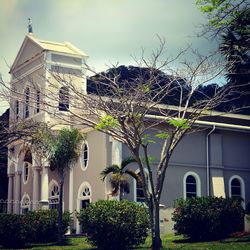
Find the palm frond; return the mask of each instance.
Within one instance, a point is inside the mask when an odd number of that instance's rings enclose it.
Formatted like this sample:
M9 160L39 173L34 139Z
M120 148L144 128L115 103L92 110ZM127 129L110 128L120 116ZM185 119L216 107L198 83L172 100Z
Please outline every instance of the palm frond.
M104 181L108 174L113 173L120 173L121 170L118 165L113 164L113 165L107 167L100 173L102 181Z

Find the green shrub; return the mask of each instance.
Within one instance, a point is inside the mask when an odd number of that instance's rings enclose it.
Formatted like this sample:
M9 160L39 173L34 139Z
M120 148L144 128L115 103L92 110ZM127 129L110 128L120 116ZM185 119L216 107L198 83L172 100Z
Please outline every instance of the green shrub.
M24 215L8 214L0 214L0 245L7 247L23 247L26 243L41 242L51 242L57 240L58 220L58 214L57 210L39 210L30 212ZM63 215L63 227L65 233L71 221L70 212L65 212Z
M138 245L144 242L148 232L149 223L148 214L146 209L143 205L130 202L126 200L120 201L106 201L102 200L95 203L89 204L86 209L81 210L78 216L83 232L87 233L88 240L94 245L101 249L123 249Z
M175 209L173 215L173 219L175 222L174 228L177 234L182 234L188 237L193 240L207 240L223 238L234 232L243 230L244 220L244 211L239 200L226 198L228 199L213 197L203 197L199 198L193 198L185 200L181 200L177 201Z
M29 238L31 242L50 242L55 241L57 240L58 230L58 211L54 209L49 209L51 210L39 210L27 213L25 216L25 221L26 219L28 225ZM64 212L63 217L63 227L64 233L66 232L67 228L70 224L71 220L71 216L69 212Z
M27 229L24 217L23 215L9 214L0 214L0 245L5 246L3 247L13 248L20 247L24 246L27 240Z

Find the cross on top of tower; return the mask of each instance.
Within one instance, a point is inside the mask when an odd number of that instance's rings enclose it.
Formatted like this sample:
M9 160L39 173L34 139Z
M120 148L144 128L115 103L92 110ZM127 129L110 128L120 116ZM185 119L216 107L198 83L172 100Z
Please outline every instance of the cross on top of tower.
M31 18L28 18L28 33L33 33L32 22Z

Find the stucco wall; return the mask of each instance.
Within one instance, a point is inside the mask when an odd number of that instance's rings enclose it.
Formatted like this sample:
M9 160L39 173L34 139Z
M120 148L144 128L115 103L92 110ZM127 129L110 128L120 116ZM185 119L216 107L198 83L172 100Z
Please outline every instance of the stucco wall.
M208 143L209 150L210 182L210 195L229 196L229 180L233 175L237 175L241 177L245 184L245 201L250 201L250 156L249 152L250 144L250 135L249 133L221 130L217 130L210 135ZM161 203L168 207L172 207L176 199L180 198L184 198L184 175L189 172L195 173L199 176L201 184L201 196L206 196L208 192L207 175L207 160L206 149L207 131L202 131L200 132L186 135L183 139L177 146L170 160L169 168L167 169L165 182L161 199ZM124 197L130 200L135 200L135 181L131 180L131 190L129 194L125 194ZM158 156L160 151L160 144L152 144L149 153L152 156ZM126 146L123 146L123 158L131 155ZM156 161L153 168L154 173L156 170ZM129 167L136 170L137 166Z

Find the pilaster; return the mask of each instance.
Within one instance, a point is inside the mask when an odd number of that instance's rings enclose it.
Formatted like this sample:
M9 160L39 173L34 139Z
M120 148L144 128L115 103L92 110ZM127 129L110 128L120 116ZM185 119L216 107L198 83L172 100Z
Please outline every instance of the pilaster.
M33 199L32 197L33 203L33 210L38 209L39 207L39 173L41 169L41 167L39 166L33 166L33 175L34 173L33 180Z
M7 208L7 213L13 213L13 184L14 174L8 174L8 199L7 203L8 201Z

